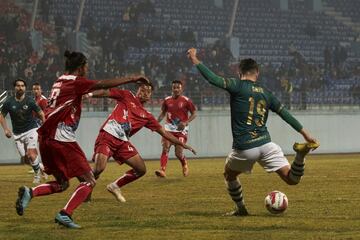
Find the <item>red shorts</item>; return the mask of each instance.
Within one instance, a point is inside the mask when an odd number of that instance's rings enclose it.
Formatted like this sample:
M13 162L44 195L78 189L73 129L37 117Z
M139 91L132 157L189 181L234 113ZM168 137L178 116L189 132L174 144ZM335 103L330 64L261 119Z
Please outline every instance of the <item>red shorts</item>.
M100 131L100 132L96 140L94 150L94 156L99 153L105 154L108 158L113 157L115 161L116 161L121 164L125 161L138 154L138 153L135 147L128 141L124 141L117 138L113 136L105 131Z
M80 176L89 172L91 172L91 168L87 160L85 155L81 149L77 142L62 142L44 137L39 137L39 148L43 164L45 168L45 173L54 175L57 178L63 178L63 180L68 180L73 177Z
M180 132L172 132L166 131L176 137L178 140L185 144L186 144L187 140L187 135L185 135ZM163 137L162 140L163 144L164 142L168 142L171 146L173 144L170 141Z

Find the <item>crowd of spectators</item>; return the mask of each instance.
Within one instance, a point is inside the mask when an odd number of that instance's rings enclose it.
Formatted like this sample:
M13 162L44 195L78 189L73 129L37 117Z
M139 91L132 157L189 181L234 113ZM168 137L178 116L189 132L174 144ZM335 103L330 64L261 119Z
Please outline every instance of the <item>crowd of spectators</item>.
M187 48L197 44L196 35L190 28L184 28L179 32L175 31L170 24L162 30L154 25L147 25L146 28L140 24L146 16L157 15L155 8L150 0L145 0L138 3L130 4L123 15L123 21L132 26L131 28L113 27L104 25L99 27L93 19L88 17L83 19L83 31L87 32L88 38L92 45L99 46L101 54L94 55L90 62L90 78L101 79L135 73L142 73L151 78L155 86L154 102L169 94L171 81L176 79L183 81L188 95L195 100L196 104L223 102L228 100L220 95L221 91L211 87L201 78L187 60L185 52ZM53 81L63 72L63 51L69 47L67 37L69 32L62 16L42 17L41 20L52 22L52 28L40 21L36 26L41 26L40 31L45 35L51 35L54 41L47 43L41 52L35 51L32 46L28 21L24 21L24 16L8 13L3 10L0 20L0 27L5 30L0 33L0 89L11 89L12 81L18 77L24 78L30 85L35 82L40 82L45 91L50 90ZM279 93L287 106L291 108L292 96L296 92L300 93L300 108L306 109L307 95L308 91L329 89L331 85L336 85L338 79L360 79L360 67L358 62L348 62L348 48L339 44L334 46L324 46L324 58L322 63L315 63L306 60L299 49L289 46L288 53L290 61L280 63L266 62L261 62L261 81L273 91ZM219 40L215 43L199 46L199 56L216 74L237 77L237 65L238 59L234 58L225 40ZM181 42L184 48L182 52L175 52L165 59L155 53L145 56L134 61L128 61L128 48L142 49L161 42ZM355 82L351 93L354 97L359 96L354 89L358 89L359 84ZM10 4L12 11L21 12L22 15L26 15L22 10ZM43 13L49 12L46 7L41 7Z

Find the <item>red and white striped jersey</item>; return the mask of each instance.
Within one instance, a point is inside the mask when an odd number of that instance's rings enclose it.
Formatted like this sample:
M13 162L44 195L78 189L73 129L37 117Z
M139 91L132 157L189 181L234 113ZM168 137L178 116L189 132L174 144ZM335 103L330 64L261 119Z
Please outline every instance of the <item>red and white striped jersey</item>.
M45 116L46 120L38 130L40 136L51 138L63 142L76 142L75 133L79 123L81 114L81 109L82 95L88 93L96 83L96 81L91 81L83 77L72 75L61 75L53 85L49 99L48 107L45 110Z

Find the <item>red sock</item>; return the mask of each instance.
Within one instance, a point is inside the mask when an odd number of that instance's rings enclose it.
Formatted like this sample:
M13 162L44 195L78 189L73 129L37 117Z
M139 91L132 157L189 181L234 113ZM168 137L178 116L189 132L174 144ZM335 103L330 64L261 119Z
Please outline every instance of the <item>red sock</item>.
M55 181L51 181L44 184L42 184L32 188L32 195L33 197L37 196L50 195L50 194L62 192L62 191L61 187L59 183Z
M74 210L85 200L92 190L92 188L89 183L83 182L76 188L76 189L69 200L66 205L62 210L67 214L71 216L72 215Z
M187 165L187 161L185 155L183 155L181 159L179 159L181 163L182 167L183 166Z
M138 176L134 170L135 169L130 169L132 170L127 171L124 175L117 179L115 182L118 186L119 187L121 187L131 182L136 180L137 179L141 177L139 176Z
M165 171L168 160L168 153L163 151L161 156L160 161L161 168L164 172Z

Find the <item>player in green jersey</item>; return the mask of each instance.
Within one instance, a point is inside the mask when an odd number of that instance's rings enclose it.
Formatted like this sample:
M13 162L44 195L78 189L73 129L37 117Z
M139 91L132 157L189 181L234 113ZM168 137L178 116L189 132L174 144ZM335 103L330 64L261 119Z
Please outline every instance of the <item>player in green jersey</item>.
M7 98L2 107L0 117L0 123L4 131L5 136L8 138L14 137L15 143L21 157L22 162L30 163L34 171L34 179L33 183L38 184L40 183L41 173L39 157L37 151L37 144L38 136L36 131L38 126L35 118L33 115L33 111L37 114L40 120L44 123L44 114L33 98L25 95L26 86L26 82L21 79L14 80L15 95ZM8 128L5 117L9 112L12 124L13 132Z
M219 77L198 60L196 53L196 49L190 48L187 53L190 60L202 75L210 84L228 91L230 95L231 121L233 140L233 150L226 159L224 175L229 195L236 204L236 210L227 215L244 216L249 214L244 203L241 184L237 177L242 173L250 173L256 161L268 172L276 172L288 185L297 185L304 173L305 156L312 150L317 148L320 145L286 109L273 94L256 82L259 75L259 65L252 59L245 59L240 62L239 69L240 79ZM277 114L294 129L302 135L307 143L295 143L293 147L296 153L295 159L291 166L278 145L272 142L266 126L269 110L273 111Z

